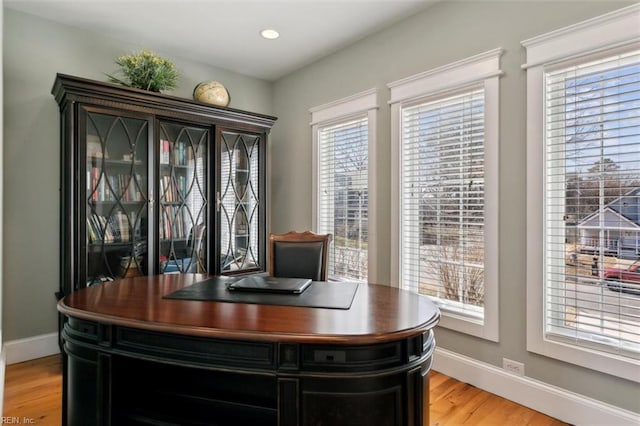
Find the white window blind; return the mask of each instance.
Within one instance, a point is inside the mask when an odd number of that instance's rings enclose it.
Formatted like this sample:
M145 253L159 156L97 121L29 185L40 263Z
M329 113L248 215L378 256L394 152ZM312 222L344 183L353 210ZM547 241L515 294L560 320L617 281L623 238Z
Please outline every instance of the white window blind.
M579 345L639 358L640 350L640 271L634 272L640 261L640 49L587 61L577 61L545 70L545 240L544 254L545 278L545 333L548 338L566 340Z
M443 310L452 311L465 316L483 319L484 301L484 87L481 85L456 94L402 108L401 197L401 281L404 287L433 297Z
M330 245L329 260L329 276L333 279L346 279L366 281L368 273L367 251L368 243L368 120L366 116L318 127L318 189L317 199L318 205L317 232L333 234L333 240Z

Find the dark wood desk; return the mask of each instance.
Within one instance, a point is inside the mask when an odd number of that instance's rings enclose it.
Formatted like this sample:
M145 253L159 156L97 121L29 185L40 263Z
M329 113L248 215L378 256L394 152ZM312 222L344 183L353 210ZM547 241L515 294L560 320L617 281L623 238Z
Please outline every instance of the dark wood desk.
M428 425L428 374L435 345L432 329L439 319L439 311L427 298L386 286L360 284L350 310L163 299L162 296L204 279L204 275L181 274L130 278L77 291L60 300L57 308L67 319L62 334L65 355L64 378L64 423L71 425L175 424L180 425L378 425Z

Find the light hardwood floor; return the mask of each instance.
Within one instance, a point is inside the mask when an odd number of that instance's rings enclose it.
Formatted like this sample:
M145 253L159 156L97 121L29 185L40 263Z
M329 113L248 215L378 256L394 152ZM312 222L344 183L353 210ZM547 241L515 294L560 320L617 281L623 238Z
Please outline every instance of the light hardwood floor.
M18 417L21 424L29 424L25 419L36 425L61 425L61 404L62 394L61 390L62 378L62 367L61 356L57 355L7 366L5 373L4 406L3 416Z
M550 417L439 373L432 371L430 375L430 422L431 426L474 425L500 426L505 425L559 426L567 424ZM61 356L51 356L8 366L5 373L6 378L4 394L4 416L17 417L22 424L49 425L60 425L61 411Z

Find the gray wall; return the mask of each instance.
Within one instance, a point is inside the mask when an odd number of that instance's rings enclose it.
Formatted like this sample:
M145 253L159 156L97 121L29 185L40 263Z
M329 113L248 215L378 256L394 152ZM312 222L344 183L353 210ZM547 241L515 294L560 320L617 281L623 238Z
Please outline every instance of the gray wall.
M6 355L4 351L2 329L2 319L0 315L0 383L4 383L5 371ZM0 241L2 241L3 228L2 225L2 195L3 191L1 182L2 178L0 174ZM0 308L2 305L2 291L3 287L2 282L2 268L3 264L2 247L0 247ZM0 386L0 412L4 414L4 386ZM0 55L0 100L3 95L3 86L2 77L3 73L2 68L3 60ZM2 164L2 158L4 150L3 145L4 140L2 134L0 134L0 164ZM3 27L3 11L0 7L0 34L2 33ZM0 115L0 130L3 126L3 117Z
M60 219L59 198L59 114L57 105L50 92L57 72L106 81L105 72L112 73L118 68L113 62L114 57L146 47L154 51L154 46L140 46L59 25L36 17L4 8L3 56L4 64L4 212L3 331L3 338L7 341L49 333L57 331L57 318L54 293L58 288L59 266L59 223ZM172 58L181 73L179 88L169 94L190 98L194 87L200 81L215 79L223 82L231 93L231 107L267 114L272 114L272 83L181 59L157 50L160 55Z
M527 376L634 411L639 411L640 387L634 383L526 352L525 291L526 240L525 157L525 72L519 66L525 62L525 52L520 44L522 40L623 7L631 2L498 2L466 1L441 3L281 79L274 85L274 109L280 125L272 132L272 207L272 232L311 228L311 137L309 108L374 87L379 89L377 173L378 179L378 226L376 230L379 242L390 241L390 126L387 83L498 47L506 49L501 61L501 68L505 73L500 82L500 253L490 254L500 256L500 342L496 344L441 328L436 331L436 338L439 346L500 367L504 357L525 362ZM378 249L379 282L390 283L390 246L381 243Z

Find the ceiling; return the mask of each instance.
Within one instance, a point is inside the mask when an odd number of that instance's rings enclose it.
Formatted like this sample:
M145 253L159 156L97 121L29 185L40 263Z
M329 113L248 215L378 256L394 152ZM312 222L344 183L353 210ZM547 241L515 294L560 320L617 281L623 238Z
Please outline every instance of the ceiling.
M273 81L299 68L388 26L433 4L436 0L128 0L4 0L5 7L45 18L49 20L136 44L154 51L204 63L254 77ZM274 28L282 34L278 40L264 40L258 33L264 28Z

